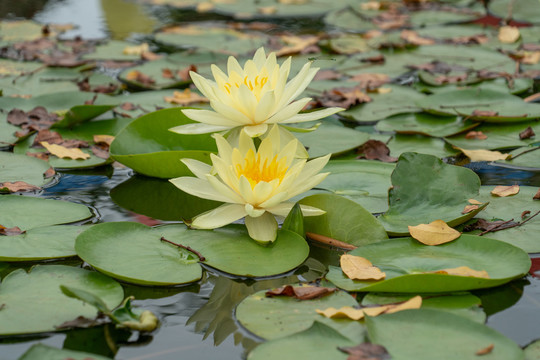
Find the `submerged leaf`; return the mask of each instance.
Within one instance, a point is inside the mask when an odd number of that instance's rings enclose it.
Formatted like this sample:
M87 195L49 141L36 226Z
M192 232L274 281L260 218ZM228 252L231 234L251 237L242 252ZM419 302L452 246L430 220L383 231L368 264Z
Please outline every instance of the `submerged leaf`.
M442 220L436 220L428 224L420 224L416 226L408 226L409 231L412 237L426 245L438 245L446 243L454 240L458 238L461 234L460 232L450 227Z

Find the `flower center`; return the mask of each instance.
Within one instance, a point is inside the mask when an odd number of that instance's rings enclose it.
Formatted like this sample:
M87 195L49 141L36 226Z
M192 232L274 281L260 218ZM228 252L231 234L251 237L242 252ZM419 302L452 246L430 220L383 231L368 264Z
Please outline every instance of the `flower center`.
M278 159L276 154L271 160L269 158L261 159L260 154L255 155L253 151L249 150L244 160L244 164L236 164L236 172L238 177L245 176L253 189L260 181L269 182L278 178L280 184L288 169L286 162L286 157Z
M248 77L250 76L245 76L243 80L237 76L233 76L229 77L229 82L224 83L224 87L228 94L231 94L231 88L234 87L239 88L243 84L247 86L252 92L256 97L259 101L261 93L264 86L268 81L268 76L262 76L258 75L253 78Z

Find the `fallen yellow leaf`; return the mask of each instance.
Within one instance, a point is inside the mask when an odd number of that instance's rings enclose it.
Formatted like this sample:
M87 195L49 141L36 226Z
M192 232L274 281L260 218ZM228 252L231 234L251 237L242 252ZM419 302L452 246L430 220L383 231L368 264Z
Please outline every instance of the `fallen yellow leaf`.
M491 192L491 194L497 196L501 197L505 197L517 194L519 193L519 185L513 185L509 186L496 186Z
M498 37L499 41L503 43L513 43L517 41L519 39L520 35L519 28L511 26L502 26L499 30Z
M433 273L459 276L471 277L484 278L489 279L489 275L486 270L477 271L479 270L474 270L466 266L460 266L462 267L444 269L438 270L433 272Z
M521 60L522 63L531 65L538 64L540 61L540 51L534 51L532 52L525 52L523 57Z
M50 144L44 141L39 143L51 153L51 154L60 158L79 159L86 159L90 158L90 155L83 152L78 148L67 148L63 146L54 144Z
M422 303L422 297L418 295L400 304L394 305L390 305L389 309L384 312L387 314L389 314L404 310L413 309L417 309L421 307Z
M450 227L442 220L436 220L428 224L420 224L416 226L408 226L409 231L412 237L422 243L426 245L438 245L452 241L458 238L461 234L460 232Z
M351 279L356 280L380 280L385 278L386 274L376 267L372 265L370 261L362 257L351 255L346 254L341 256L340 261L340 265L345 275Z
M338 309L332 307L322 310L317 309L316 312L328 318L348 318L354 320L361 320L364 316L364 311L361 309L357 309L349 306L345 306Z
M504 154L500 152L496 151L482 150L469 150L460 148L456 148L459 150L472 161L489 161L506 160L511 154Z
M143 44L136 46L129 46L123 49L123 54L128 55L140 55L144 53L149 51L149 46L147 43L143 43Z
M201 96L196 93L191 92L190 89L186 89L183 91L174 91L173 96L171 97L164 97L165 101L175 104L184 105L189 105L193 103L199 103L210 102L206 97Z
M474 199L468 199L468 201L469 203L474 205L478 205L483 204L479 201Z
M99 143L104 143L110 146L113 140L114 140L114 136L110 135L95 135L93 136L93 140L96 144Z
M196 7L196 11L200 13L202 13L210 11L214 9L215 7L215 5L209 2L201 2L203 3L199 3Z

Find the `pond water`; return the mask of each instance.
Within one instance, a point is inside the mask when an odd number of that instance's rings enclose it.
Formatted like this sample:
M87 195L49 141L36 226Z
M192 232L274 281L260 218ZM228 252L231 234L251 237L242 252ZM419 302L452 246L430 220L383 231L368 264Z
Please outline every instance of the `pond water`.
M256 282L230 278L210 269L199 283L185 287L157 288L125 285L125 293L136 297L135 305L151 310L159 317L161 324L158 330L149 335L137 335L119 331L108 325L96 328L49 334L37 337L29 336L0 339L0 360L17 360L32 344L40 342L54 346L97 353L124 360L220 359L224 360L241 359L258 342L257 338L241 328L233 317L235 305L246 296L258 290L298 281L317 279L324 270L324 264L338 264L338 253L313 246L311 256L304 265L288 276ZM24 18L46 23L72 23L78 25L77 29L67 32L64 37L131 39L142 38L156 28L187 15L159 6L144 6L135 2L119 0L53 0L49 1L12 1L0 3L0 17L6 19ZM45 189L39 196L47 198L67 200L84 204L94 209L98 216L92 222L135 221L154 226L163 222L127 209L115 203L109 192L134 177L133 171L120 166L110 166L94 170L60 172L54 185ZM524 346L540 337L540 279L530 276L500 287L474 292L481 300L488 316L487 325ZM492 166L485 163L468 164L481 178L483 184L540 186L540 173ZM141 176L136 176L140 182L151 181Z

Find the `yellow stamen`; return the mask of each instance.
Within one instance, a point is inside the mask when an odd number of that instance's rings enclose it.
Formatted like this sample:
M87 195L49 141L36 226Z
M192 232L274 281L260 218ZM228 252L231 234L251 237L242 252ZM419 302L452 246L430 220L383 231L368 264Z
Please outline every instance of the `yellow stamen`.
M273 159L265 158L262 162L260 154L255 155L253 150L249 150L244 159L244 165L240 164L236 164L236 172L238 177L243 175L249 182L253 189L260 181L269 182L278 178L280 184L288 169L286 165L286 158L284 157L278 160L277 155L275 155Z

